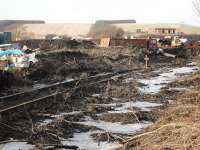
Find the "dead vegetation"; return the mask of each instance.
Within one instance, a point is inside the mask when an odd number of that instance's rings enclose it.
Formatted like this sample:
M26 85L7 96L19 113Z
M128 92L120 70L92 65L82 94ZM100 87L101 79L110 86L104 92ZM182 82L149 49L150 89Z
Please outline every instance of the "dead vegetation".
M111 123L122 122L122 124L136 123L144 121L154 121L158 119L158 115L162 115L161 119L157 121L153 127L147 130L147 133L139 135L128 141L127 147L131 146L137 149L156 149L160 146L175 146L179 145L185 140L181 138L189 131L194 128L198 128L197 123L198 123L199 109L196 105L196 99L194 99L194 105L188 106L186 100L184 104L181 100L195 94L198 99L197 91L187 96L182 95L176 99L180 99L180 107L172 107L166 111L156 112L142 112L140 108L129 107L130 113L120 114L115 113L98 115L99 114L114 110L113 106L102 107L98 104L123 103L140 101L157 102L164 104L160 109L166 108L164 100L167 101L168 99L177 97L177 93L173 92L165 92L154 95L142 95L136 87L141 86L135 81L139 78L148 78L158 75L151 70L156 70L165 66L178 65L183 63L178 58L174 60L159 56L150 56L151 62L149 69L144 70L144 56L148 53L146 49L130 48L128 49L83 49L46 53L39 55L39 62L29 70L27 78L33 81L38 81L38 83L54 83L58 81L62 81L72 77L81 78L102 73L123 69L129 69L133 70L130 74L123 76L114 76L111 81L78 89L69 93L64 93L48 100L17 111L18 113L11 112L3 115L3 120L5 124L0 127L1 135L1 140L7 140L9 136L18 139L25 139L42 149L46 145L50 144L58 147L63 138L67 139L73 137L73 133L86 132L95 130L95 126L84 126L76 123L80 121L84 121L85 117L89 117L95 121L103 121ZM51 115L59 114L62 112L72 112L74 111L81 111L81 114L69 115L64 117L60 117L47 125L43 127L38 127L38 121L46 119L52 119ZM109 133L105 130L104 134L94 136L99 141L109 140L113 137L121 142L126 143L125 138L115 134ZM195 83L199 78L197 74L196 76L188 80L188 84ZM100 97L93 97L92 94L100 94ZM125 82L127 78L132 78L132 81ZM172 143L176 138L180 139L176 143ZM192 115L195 120L189 122ZM173 137L175 133L182 137ZM186 136L189 140L194 137ZM12 128L17 130L8 130ZM188 146L187 140L185 145Z
M152 126L143 133L137 135L124 142L124 149L137 150L184 150L182 149L189 150L195 150L200 149L200 108L199 104L200 96L200 92L198 88L183 93L176 98L176 103L165 109L161 111L160 119ZM196 73L197 74L191 75L191 76L181 80L181 84L175 84L178 85L183 85L185 82L185 86L189 86L188 85L196 87L198 86L198 81L200 74Z
M199 73L200 75L200 72L197 72L193 74L193 75L186 78L181 78L180 76L179 80L178 78L176 82L173 82L168 85L170 87L185 87L189 88L190 87L194 87L198 88L199 86L200 78Z

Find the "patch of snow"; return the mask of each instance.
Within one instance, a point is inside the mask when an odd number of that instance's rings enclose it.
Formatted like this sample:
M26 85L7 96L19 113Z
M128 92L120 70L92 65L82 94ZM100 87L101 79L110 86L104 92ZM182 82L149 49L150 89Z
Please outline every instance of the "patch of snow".
M127 102L125 103L121 103L120 105L118 104L119 107L114 108L114 110L112 111L108 111L108 113L128 113L132 111L128 108L131 108L132 104L131 106L132 102ZM116 106L117 106L117 105L116 104Z
M106 131L109 132L121 134L134 134L134 133L151 125L153 123L149 122L145 122L147 121L141 123L129 124L122 124L121 122L117 122L115 123L102 121L98 120L94 120L88 117L87 118L84 122L77 122L83 125L92 126L93 126Z
M198 64L195 62L190 62L192 63L188 63L187 66L196 66Z
M74 81L76 79L70 78L66 79L64 81L56 83L57 84L70 82Z
M175 100L168 100L169 104L172 104L174 101Z
M45 84L36 84L34 85L33 86L34 90L35 89L47 87L46 86Z
M45 126L53 122L53 119L46 119L42 121L39 123L39 126Z
M63 143L61 144L73 146L78 146L80 150L113 150L123 145L118 144L120 143L114 142L109 143L107 142L100 142L99 144L95 141L92 139L91 134L96 133L98 132L86 132L84 133L75 133L73 138L70 138L65 141L61 142Z
M117 105L121 107L117 107L112 111L107 112L110 113L127 113L131 112L130 108L135 107L140 108L142 112L143 111L151 111L152 108L155 107L161 106L162 104L147 102L143 102L139 101L133 102L131 101L129 102L116 104L116 103L109 104L109 106L117 106Z
M92 97L101 97L101 94L93 94Z
M71 112L65 113L61 113L57 115L53 115L50 117L57 118L64 116L70 115L74 115L82 113L82 111L73 111Z
M135 102L132 101L123 103L118 103L102 104L94 104L98 106L109 107L113 107L114 110L110 111L107 112L110 113L128 113L133 111L129 108L136 107L141 109L141 111L151 111L152 108L157 107L162 105L163 104L149 102L141 101L137 101Z
M118 98L112 98L112 100L116 101L120 101L122 99Z
M120 77L123 77L128 75L128 73L123 73L125 74L119 74L112 77L110 78L114 80Z
M70 82L75 80L73 78L69 78L64 81L66 82Z
M57 119L55 118L59 118L63 116L72 115L80 114L82 111L73 111L71 112L65 113L61 113L57 115L53 115L50 117ZM42 121L39 123L39 126L44 126L49 124L53 122L54 119L46 119Z
M34 148L34 146L29 144L26 143L28 142L12 142L5 144L1 144L0 147L1 150L30 150Z
M162 104L147 102L135 101L137 102L132 102L132 104L126 104L126 106L129 106L130 108L130 106L139 108L143 111L151 111L151 108L161 106Z
M171 71L165 73L161 73L159 76L151 78L152 79L141 79L137 81L143 84L145 84L145 86L139 88L140 91L146 94L154 94L158 93L161 89L162 88L168 83L169 83L176 79L177 75L180 74L186 74L194 72L198 70L198 67L195 66L191 67L184 67L172 69Z

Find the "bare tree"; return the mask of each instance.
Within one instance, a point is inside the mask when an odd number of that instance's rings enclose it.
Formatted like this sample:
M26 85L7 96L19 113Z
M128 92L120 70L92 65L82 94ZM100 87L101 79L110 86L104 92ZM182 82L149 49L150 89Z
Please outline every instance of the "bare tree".
M193 0L193 6L198 16L200 16L200 0Z

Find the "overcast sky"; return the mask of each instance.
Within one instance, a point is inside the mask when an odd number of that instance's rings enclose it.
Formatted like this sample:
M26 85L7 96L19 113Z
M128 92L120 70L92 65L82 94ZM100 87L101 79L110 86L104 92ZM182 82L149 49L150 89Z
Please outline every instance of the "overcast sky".
M47 21L45 22L55 23L82 22L89 23L99 19L135 19L141 23L182 23L200 25L200 17L198 18L196 14L192 5L192 0L0 0L0 19L39 19Z

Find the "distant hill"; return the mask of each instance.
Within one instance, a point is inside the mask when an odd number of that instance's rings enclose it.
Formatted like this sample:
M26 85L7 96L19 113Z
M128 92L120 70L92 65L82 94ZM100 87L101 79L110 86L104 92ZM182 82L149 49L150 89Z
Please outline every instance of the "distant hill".
M93 24L81 23L58 23L54 24L49 23L51 24L26 24L25 27L27 32L31 32L35 34L36 36L41 37L42 37L49 34L65 35L72 36L86 36L88 33L92 25Z
M45 21L39 20L0 20L0 31L2 31L6 30L7 27L11 25L18 24L45 24Z
M77 36L87 36L88 33L90 29L93 24L75 23L66 23L62 24L29 24L25 25L26 27L27 32L29 32L33 33L39 37L41 37L48 34L56 34L60 35ZM193 26L189 25L181 24L147 24L129 23L124 23L120 24L111 24L120 27L127 33L135 33L137 29L141 29L146 31L151 34L152 34L154 29L157 28L176 28L178 32L182 32L186 34L199 34L200 36L200 27Z
M111 24L117 24L118 22L118 24L122 23L120 24L131 23L136 23L136 20L130 19L128 20L98 20L97 19L96 24L104 25Z
M0 24L3 25L5 30L7 31L14 32L12 33L16 35L14 37L19 36L19 32L17 35L15 33L20 30L21 34L26 39L30 39L28 38L35 39L39 39L43 38L47 35L49 34L64 35L71 36L75 37L86 36L90 30L90 29L93 24L85 23L50 23L44 24L44 22L39 20L39 24L35 22L36 21L30 22L30 21L22 26L16 26L16 24L13 24L13 21L9 22L9 21L5 23L0 21ZM200 27L190 25L180 24L150 24L130 23L123 23L119 24L111 24L123 29L127 34L133 34L134 36L138 36L137 35L136 31L141 29L149 34L153 34L155 28L176 28L178 32L182 32L186 34L193 34L200 35Z

